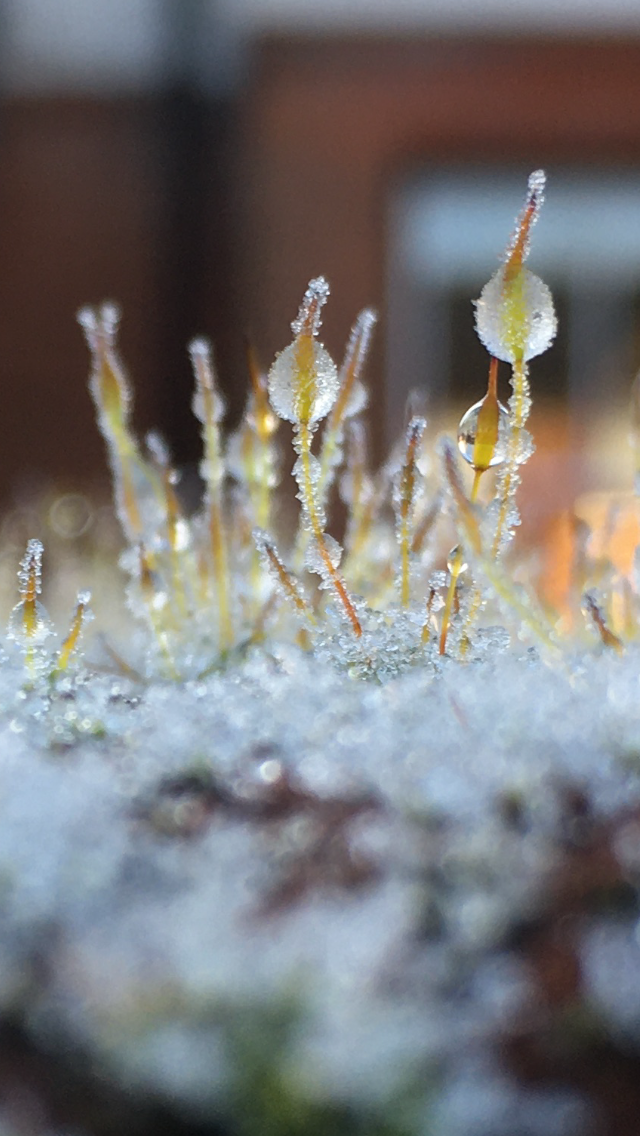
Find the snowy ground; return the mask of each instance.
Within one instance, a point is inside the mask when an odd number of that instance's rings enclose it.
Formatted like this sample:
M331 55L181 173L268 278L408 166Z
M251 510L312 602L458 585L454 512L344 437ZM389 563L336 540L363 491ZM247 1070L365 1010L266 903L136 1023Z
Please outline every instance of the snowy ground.
M23 689L24 673L6 664L0 688L0 1081L6 1133L167 1132L415 1134L419 1136L565 1136L627 1132L624 1107L637 1101L640 1064L640 657L603 655L552 670L527 654L462 666L446 660L438 674L420 668L381 685L354 681L293 649L281 649L198 683L145 685L105 676L61 680L53 696ZM20 1073L3 1065L3 1030L11 1027L34 1061L52 1061L63 1084L80 1074L84 1098L107 1099L100 1124L55 1102L42 1076L26 1095ZM165 1128L140 1120L154 1107L163 1110ZM617 1107L601 1071L615 1066Z

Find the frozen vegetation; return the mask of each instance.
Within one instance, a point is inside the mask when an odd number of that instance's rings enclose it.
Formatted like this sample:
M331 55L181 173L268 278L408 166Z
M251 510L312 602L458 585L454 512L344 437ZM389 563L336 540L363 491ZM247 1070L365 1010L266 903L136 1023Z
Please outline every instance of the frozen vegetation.
M361 416L367 400L361 377L376 316L361 312L339 369L317 338L329 287L322 278L310 282L287 346L265 377L251 351L252 393L243 423L228 439L208 344L192 343L196 414L202 425L204 501L196 517L184 516L168 450L154 435L143 453L130 427L130 389L116 353L117 314L110 306L80 314L93 359L91 386L113 471L132 626L128 639L90 644L91 596L80 593L68 630L58 637L41 603L41 544L31 539L21 566L0 675L0 1136L545 1136L626 1136L636 1132L640 1105L640 657L637 583L591 555L585 536L566 610L551 613L515 570L511 549L521 469L530 454L528 361L550 346L556 327L550 290L524 266L545 183L537 171L502 263L476 303L477 330L491 357L486 395L463 416L457 441L433 445L425 419L411 416L401 445L378 474L369 469ZM279 418L292 424L300 525L291 536L278 530ZM342 545L326 531L329 504L337 492L347 508ZM507 406L498 401L498 359L510 364L512 393Z

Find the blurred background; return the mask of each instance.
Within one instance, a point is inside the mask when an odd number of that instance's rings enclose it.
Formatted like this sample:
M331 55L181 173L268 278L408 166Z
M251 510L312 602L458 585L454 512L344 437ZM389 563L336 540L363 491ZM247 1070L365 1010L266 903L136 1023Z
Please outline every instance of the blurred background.
M4 394L0 455L3 502L44 485L68 492L104 481L107 468L86 389L88 358L74 316L80 305L110 297L123 308L122 346L136 389L136 413L141 429L157 424L167 436L181 465L197 460L199 438L191 414L186 342L197 332L212 337L232 419L240 412L246 386L243 335L249 331L265 364L290 340L289 326L309 277L325 273L334 290L322 334L338 357L357 310L371 303L382 313L371 362L373 444L379 457L402 425L408 390L421 387L430 419L457 415L483 394L488 359L474 336L471 301L494 270L522 201L527 172L543 165L549 176L548 201L536 231L531 265L554 289L561 322L556 346L531 369L537 406L534 504L545 523L594 484L607 488L630 483L626 414L630 382L640 363L640 6L636 0L537 0L367 0L37 0L0 0L0 364Z

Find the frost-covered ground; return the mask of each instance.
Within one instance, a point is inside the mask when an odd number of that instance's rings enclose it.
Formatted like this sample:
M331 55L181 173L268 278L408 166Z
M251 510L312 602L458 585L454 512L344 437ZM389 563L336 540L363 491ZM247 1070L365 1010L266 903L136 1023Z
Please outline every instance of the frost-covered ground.
M6 663L0 685L0 1067L2 1135L83 1133L410 1134L417 1136L564 1136L636 1132L640 1052L640 654L589 656L578 665L549 669L533 656L497 656L465 667L446 660L438 673L417 669L381 685L354 681L293 649L279 649L198 683L145 685L106 676L61 679L53 696L24 691L24 670ZM5 1057L17 1037L25 1055L18 1068Z

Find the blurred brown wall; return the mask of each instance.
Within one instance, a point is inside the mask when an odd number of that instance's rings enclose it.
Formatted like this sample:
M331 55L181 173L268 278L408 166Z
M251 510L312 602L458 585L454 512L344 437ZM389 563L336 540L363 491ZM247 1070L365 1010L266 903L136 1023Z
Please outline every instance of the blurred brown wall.
M0 371L3 390L0 459L2 497L29 472L29 480L58 474L64 482L95 478L105 466L101 441L96 431L86 385L89 360L74 317L80 305L106 298L118 299L126 313L123 336L131 369L148 376L153 373L157 278L152 232L158 220L147 106L126 101L41 100L8 101L0 113ZM147 412L153 397L148 380L138 395Z
M271 37L255 44L245 85L232 109L168 99L12 99L0 105L0 366L4 393L0 449L1 501L34 472L68 486L104 475L105 461L86 389L88 358L73 316L81 303L116 298L124 309L122 348L136 384L139 421L163 427L183 462L197 455L197 432L190 418L186 338L203 330L216 342L222 382L230 391L232 412L238 414L244 383L242 334L250 329L265 363L289 341L289 326L309 277L325 272L334 289L323 332L328 346L339 355L355 313L366 304L384 304L387 204L394 179L418 165L491 161L535 166L557 162L640 165L640 41L548 39ZM371 369L378 392L373 419L378 445L383 431L384 310Z
M242 246L243 291L267 356L288 341L288 320L293 316L307 280L320 272L327 275L334 290L323 333L334 352L340 350L356 312L366 304L384 303L387 205L395 178L420 166L462 163L519 164L531 169L560 163L605 165L612 161L640 166L640 40L544 38L519 39L467 37L394 39L312 38L267 40L261 45L244 109L242 186L245 192L246 229ZM374 437L380 453L384 422L394 392L383 391L384 314L371 368L380 393L373 418Z

